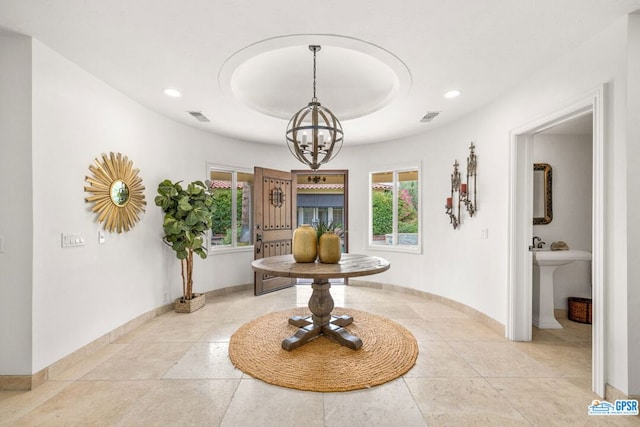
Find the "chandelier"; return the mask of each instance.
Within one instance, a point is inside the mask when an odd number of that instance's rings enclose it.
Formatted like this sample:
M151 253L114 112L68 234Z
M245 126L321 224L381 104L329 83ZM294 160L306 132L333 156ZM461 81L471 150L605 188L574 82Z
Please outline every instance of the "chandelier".
M316 95L316 54L322 47L318 45L309 45L309 49L313 52L313 97L310 103L293 115L287 127L286 135L288 147L293 155L301 162L309 166L311 170L316 170L322 165L333 159L341 149L343 141L343 131L340 123L333 113L318 102Z

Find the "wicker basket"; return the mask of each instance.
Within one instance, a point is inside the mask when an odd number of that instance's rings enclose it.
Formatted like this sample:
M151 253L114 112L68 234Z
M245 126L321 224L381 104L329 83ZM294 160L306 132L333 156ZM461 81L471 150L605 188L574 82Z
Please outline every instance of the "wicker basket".
M588 298L568 297L568 318L573 321L581 323L592 324L592 300Z
M190 313L195 311L201 308L205 305L205 293L197 294L193 293L194 297L190 300L183 300L182 297L176 299L175 304L175 312L180 313Z

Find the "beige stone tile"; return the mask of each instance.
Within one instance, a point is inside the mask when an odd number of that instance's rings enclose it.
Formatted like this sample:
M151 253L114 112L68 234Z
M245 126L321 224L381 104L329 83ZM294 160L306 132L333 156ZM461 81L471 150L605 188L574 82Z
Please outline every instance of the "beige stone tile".
M128 346L126 344L110 344L90 356L87 357L76 364L54 376L50 377L50 381L66 381L79 379L95 368L109 359Z
M296 307L293 303L285 307L277 308L275 304L268 300L263 301L262 298L265 296L260 296L249 299L233 301L230 303L224 315L225 321L235 321L243 324L268 313L275 311L280 311L289 308Z
M137 399L136 403L125 413L121 420L120 425L125 426L157 427L164 426L216 426L220 425L238 384L239 380L157 380L152 382L149 390Z
M196 343L184 356L162 377L166 379L209 379L240 378L243 372L234 367L228 356L228 343Z
M229 342L230 338L243 324L241 322L224 319L221 321L213 323L210 327L199 339L199 341L204 342Z
M349 307L394 320L399 319L420 319L420 316L410 308L407 304L390 302L386 303L354 304L349 306Z
M506 338L487 327L477 321L467 317L468 318L451 318L430 320L430 326L436 332L446 341L488 341L507 342Z
M482 377L551 377L560 376L561 372L558 370L539 362L522 351L512 342L462 342L454 341L449 343L459 356L466 360Z
M116 425L121 422L126 413L134 407L139 398L152 390L153 386L151 382L139 381L77 381L72 384L15 422L14 426L33 426L37 425L48 426Z
M213 320L203 321L192 314L184 314L178 317L162 317L152 323L154 324L145 330L144 333L131 338L129 342L139 343L143 342L147 343L154 342L158 343L162 342L166 343L173 342L195 342L199 340L211 326Z
M425 421L407 386L401 378L372 388L339 393L325 393L324 398L324 412L325 426L329 427L376 426L422 426L426 425Z
M529 425L526 421L510 403L493 387L484 378L404 378L407 385L424 416L429 426L445 425L450 426L484 425L488 426L499 425Z
M597 396L589 390L576 386L573 382L560 378L491 378L487 380L533 425L558 426L575 426L594 425L615 426L638 425L639 418L635 417L617 416L591 416L587 415L588 407Z
M114 340L113 343L122 344L130 343L134 341L145 334L150 330L156 327L156 325L168 318L169 312L159 317L152 319L135 329L130 332L123 335Z
M319 393L307 392L274 386L255 379L242 379L236 391L221 425L225 427L248 426L256 427L289 426L319 427L324 425L323 418L323 395Z
M422 342L418 341L419 351L416 363L404 376L408 378L444 378L467 377L479 377L478 372L460 356L456 352L447 342Z
M0 392L3 397L0 401L0 426L11 426L15 425L17 419L21 418L41 405L72 384L71 382L48 382L30 391L14 391Z
M517 349L525 353L537 361L542 363L546 366L556 369L560 377L582 377L591 378L591 349L565 341L545 341L541 342L519 342L513 343Z
M155 379L160 378L194 345L190 343L131 343L125 348L98 366L81 378L85 380L115 380L138 379Z
M422 318L426 320L460 319L470 319L469 315L461 311L434 301L427 300L425 301L419 301L409 302L408 305L412 307L420 316Z
M441 341L444 339L430 326L430 322L423 319L408 319L400 318L398 319L394 319L394 321L403 326L411 332L418 342L425 341Z
M26 391L14 391L0 390L0 404L2 404L2 401L18 396L22 394L26 393Z

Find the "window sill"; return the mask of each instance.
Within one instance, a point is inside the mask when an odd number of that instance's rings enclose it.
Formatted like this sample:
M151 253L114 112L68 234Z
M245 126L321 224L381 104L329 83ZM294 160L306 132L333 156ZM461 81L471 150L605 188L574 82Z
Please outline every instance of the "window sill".
M246 252L254 252L254 246L252 245L250 246L235 247L227 246L210 246L208 252L209 256L221 254L233 253Z
M403 253L421 254L421 246L403 246L381 245L373 245L369 244L367 247L367 250L372 251L396 252Z

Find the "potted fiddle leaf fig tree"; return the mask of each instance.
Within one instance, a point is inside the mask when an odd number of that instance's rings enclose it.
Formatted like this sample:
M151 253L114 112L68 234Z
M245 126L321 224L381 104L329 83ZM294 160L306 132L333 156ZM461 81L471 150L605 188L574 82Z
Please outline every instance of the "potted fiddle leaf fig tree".
M181 271L183 286L183 296L175 300L175 312L190 313L204 306L205 300L204 294L197 294L193 292L193 257L194 253L204 259L208 256L205 241L207 231L211 229L215 210L214 198L209 186L209 182L195 181L188 184L186 188L182 188L181 181L173 183L168 179L161 182L158 187L158 194L155 198L155 204L162 208L164 215L163 226L164 234L163 239L165 243L172 247L181 263Z

